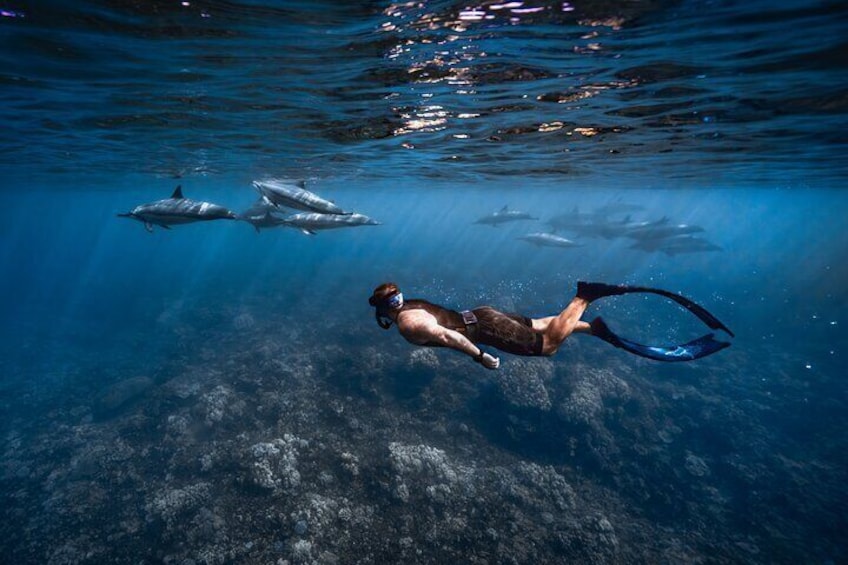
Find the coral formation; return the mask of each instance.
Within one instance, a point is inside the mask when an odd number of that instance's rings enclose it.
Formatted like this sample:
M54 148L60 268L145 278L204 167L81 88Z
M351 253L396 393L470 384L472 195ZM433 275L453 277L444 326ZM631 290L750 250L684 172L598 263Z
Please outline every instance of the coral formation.
M552 403L545 385L552 380L554 372L554 365L549 359L541 358L513 359L500 370L495 373L492 378L496 381L504 397L511 403L520 407L531 407L543 410L550 410Z

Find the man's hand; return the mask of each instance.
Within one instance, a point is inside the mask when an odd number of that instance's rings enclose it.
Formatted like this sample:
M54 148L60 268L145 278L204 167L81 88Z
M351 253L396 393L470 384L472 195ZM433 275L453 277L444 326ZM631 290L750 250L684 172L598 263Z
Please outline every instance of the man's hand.
M490 354L485 352L481 352L479 359L475 358L482 365L486 368L490 370L495 370L499 368L500 360L496 357Z

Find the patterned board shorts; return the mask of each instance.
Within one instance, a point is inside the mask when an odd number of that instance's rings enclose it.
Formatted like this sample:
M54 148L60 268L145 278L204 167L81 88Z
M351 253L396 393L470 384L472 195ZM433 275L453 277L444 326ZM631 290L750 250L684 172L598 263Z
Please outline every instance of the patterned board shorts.
M526 356L542 356L543 336L532 329L532 320L528 317L516 314L506 314L487 306L474 308L473 312L477 319L474 330L474 342L490 346L511 354Z

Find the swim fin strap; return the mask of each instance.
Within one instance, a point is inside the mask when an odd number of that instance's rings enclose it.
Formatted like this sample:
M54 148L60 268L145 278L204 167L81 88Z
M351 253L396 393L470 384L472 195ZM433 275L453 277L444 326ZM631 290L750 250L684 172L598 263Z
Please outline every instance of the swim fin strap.
M669 347L661 346L650 346L641 344L622 338L611 331L602 318L598 317L591 322L592 335L601 339L613 345L636 355L663 362L676 362L689 361L708 356L730 346L729 342L715 340L713 332L686 343Z

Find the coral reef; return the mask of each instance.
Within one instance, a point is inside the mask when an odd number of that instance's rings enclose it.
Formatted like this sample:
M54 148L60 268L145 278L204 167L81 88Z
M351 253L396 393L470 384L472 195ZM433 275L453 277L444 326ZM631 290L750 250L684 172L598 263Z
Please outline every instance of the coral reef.
M23 410L8 419L2 438L3 561L18 563L103 563L152 562L171 564L502 563L771 562L842 560L839 545L826 542L812 551L805 543L811 527L839 529L841 508L825 492L841 492L846 473L818 461L813 444L787 444L776 452L772 428L763 422L769 396L743 406L726 389L726 367L700 373L700 387L668 375L667 368L636 370L616 361L592 364L584 351L576 352L572 363L504 356L500 372L486 372L463 357L447 351L415 348L394 340L379 349L356 340L363 329L339 327L347 346L323 340L292 324L256 316L236 322L222 315L219 325L189 332L173 361L150 378L119 380L113 385L66 394L64 405L31 396L31 407L49 415L45 420L27 419ZM776 498L784 501L812 525L773 511ZM292 339L268 338L280 326Z

